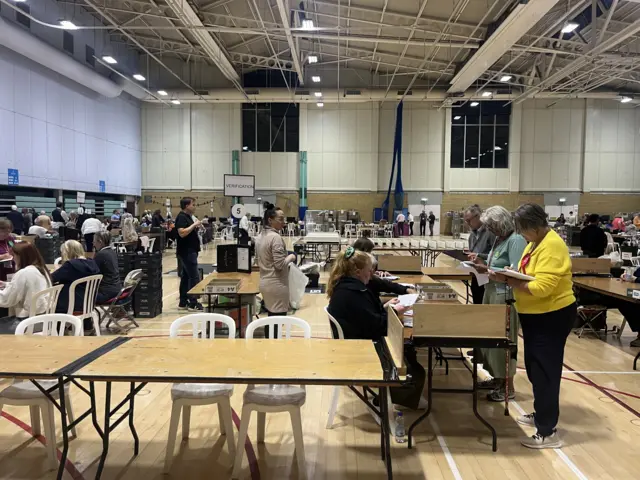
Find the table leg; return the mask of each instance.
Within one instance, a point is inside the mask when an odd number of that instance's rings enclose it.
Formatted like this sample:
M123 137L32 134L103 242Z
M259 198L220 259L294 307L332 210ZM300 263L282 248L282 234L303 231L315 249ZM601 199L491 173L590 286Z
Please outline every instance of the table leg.
M134 421L134 410L135 388L135 382L130 382L129 415L129 427L131 432L134 439L134 455L137 456L139 452L139 439L135 428Z
M633 369L636 370L637 370L637 364L638 360L640 357L640 353L638 353L635 358L634 360Z
M412 438L413 430L425 419L429 416L432 406L432 382L433 374L432 347L428 347L428 357L427 380L427 402L428 404L425 413L413 422L408 431L408 448L411 449L412 447Z
M60 461L57 474L57 479L60 480L63 478L69 446L66 405L66 398L64 390L64 381L62 377L58 381L59 396L61 420L61 426L63 438L63 449L61 453ZM55 438L53 439L48 439L47 441L55 442Z
M108 452L109 444L110 422L110 413L111 409L110 405L111 395L111 382L106 382L105 403L105 414L103 436L102 435L103 445L103 449L96 474L96 480L100 480Z
M470 285L468 280L465 280L464 283L466 287L466 304L469 304L470 302Z
M492 449L494 452L497 451L497 434L495 430L479 413L477 409L478 399L477 367L478 352L474 350L473 365L473 388L472 392L473 400L473 411L475 416L491 431L492 435Z
M390 480L393 478L392 461L390 443L390 434L391 436L389 421L389 409L388 388L383 386L380 390L379 400L381 417L381 429L383 433L383 455L387 472L387 478Z

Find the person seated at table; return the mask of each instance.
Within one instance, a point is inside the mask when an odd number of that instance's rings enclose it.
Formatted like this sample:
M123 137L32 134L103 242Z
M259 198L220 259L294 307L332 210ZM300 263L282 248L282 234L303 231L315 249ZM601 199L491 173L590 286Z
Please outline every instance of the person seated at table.
M625 220L624 222L623 216L621 213L617 213L614 218L612 222L612 233L616 234L617 233L624 233L626 229Z
M159 228L165 223L165 219L162 217L161 210L157 209L152 216L151 225L154 228Z
M379 297L381 293L391 293L401 295L409 293L414 293L414 290L406 286L388 280L379 275L387 272L377 272L377 261L374 261L374 273L366 287ZM361 237L356 240L352 246L355 250L370 253L374 250L374 244L369 238Z
M51 286L51 280L42 256L33 244L26 242L16 243L13 249L13 256L17 271L10 282L0 282L0 307L11 309L10 316L0 319L0 334L14 334L18 324L23 320L44 311L46 307L46 297L41 297L38 301L35 313L31 311L31 303L33 295Z
M13 226L10 220L4 219L0 219L0 260L7 260L12 258L11 250L15 244L16 238L12 234Z
M122 219L121 232L124 242L127 243L137 242L139 238L135 228L134 218L129 214L123 214Z
M82 225L81 232L85 241L86 252L93 252L94 246L94 240L95 234L101 232L103 227L102 222L95 217L95 215L92 215L84 221Z
M378 296L367 287L374 271L372 255L355 249L349 245L345 251L338 254L327 285L327 294L330 300L328 310L341 326L345 339L368 339L380 342L387 333L387 307L392 306L399 314L405 311L396 298L383 305ZM409 345L405 345L405 361L408 373L412 376L413 382L411 386L394 388L390 389L391 397L394 404L413 409L427 407L421 399L426 375L424 369L417 360L416 351ZM337 339L337 333L332 325L333 334Z
M53 232L51 221L49 217L45 215L40 215L34 220L34 225L29 228L28 234L32 235L36 235L41 238L43 238L48 234L52 234Z
M118 264L117 253L110 245L111 237L108 232L99 232L95 234L93 241L96 253L94 257L94 260L100 271L103 277L99 287L97 298L97 303L102 304L116 297L120 292L122 288L122 284L119 273Z
M80 243L74 240L68 240L62 244L61 249L62 264L51 276L52 284L62 284L63 288L60 293L56 309L56 313L68 313L69 301L73 302L74 310L82 310L84 304L85 286L81 285L76 289L74 299L70 300L69 295L70 285L75 281L89 276L96 275L101 273L97 265L93 259L87 259L84 255L85 253ZM85 335L92 333L93 323L91 319L84 319L84 325Z
M478 257L474 262L478 271L483 274L489 269L516 268L527 243L524 238L515 231L515 226L512 214L502 206L491 206L481 214L481 221L485 226L495 237L487 262ZM480 388L488 388L493 390L486 396L489 401L498 402L505 402L506 388L506 382L509 381L509 399L515 399L514 377L516 372L517 351L511 353L508 373L506 370L505 353L504 349L484 348L480 350L481 359L477 359L494 379L479 384ZM490 304L505 305L507 300L513 299L513 295L510 289L504 284L491 280L485 287L483 303ZM515 307L511 305L510 314L510 341L517 345L518 341L519 321Z
M607 244L607 238L605 232L599 227L600 219L599 215L594 213L594 214L589 215L589 224L580 231L580 245L583 252L586 255L590 258L598 258L604 254Z

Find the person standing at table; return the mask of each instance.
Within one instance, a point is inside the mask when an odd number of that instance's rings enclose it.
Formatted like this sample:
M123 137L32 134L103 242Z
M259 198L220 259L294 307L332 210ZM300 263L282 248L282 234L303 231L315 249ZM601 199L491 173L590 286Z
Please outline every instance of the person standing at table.
M87 252L93 252L94 246L94 242L93 244L95 234L102 231L102 222L94 216L91 216L82 222L81 233L85 241L85 248Z
M13 228L13 233L17 235L21 235L25 231L24 224L24 219L22 215L18 210L17 205L12 205L11 210L7 213L6 218L12 222Z
M466 224L470 227L471 231L469 237L469 252L468 257L472 262L479 258L485 261L488 259L488 255L495 239L495 235L490 232L484 225L480 219L482 211L476 203L466 209L463 217ZM474 304L482 304L483 302L485 287L478 284L475 276L472 276L471 289Z
M286 316L289 310L289 274L288 265L296 261L296 255L288 254L285 242L278 232L282 230L285 224L285 218L282 210L270 203L266 203L263 218L263 229L256 241L256 258L260 271L260 284L259 288L263 298L266 310L270 316Z
M409 224L410 232L410 236L413 236L414 234L413 232L414 218L411 212L409 212L407 218L407 220Z
M405 215L401 212L397 215L396 220L398 232L398 237L400 237L404 235L404 231Z
M434 226L436 219L436 218L432 211L430 211L428 217L430 234L431 238L433 236Z
M64 227L69 218L68 214L63 210L63 202L56 202L56 208L52 212L51 218L53 222L51 227L55 230L58 231L60 227Z
M559 417L559 396L566 340L575 322L577 309L573 288L570 254L567 246L557 233L549 227L544 209L537 204L524 204L515 211L516 228L528 242L518 266L518 271L536 279L530 281L517 279L500 274L490 274L491 280L504 282L513 289L523 335L526 372L533 388L534 402L534 412L517 418L519 424L536 427L537 431L533 436L523 439L521 443L528 448L540 449L547 448L559 448L563 445L556 429Z
M589 224L580 231L580 245L583 252L586 255L590 258L598 258L604 255L605 250L607 246L607 238L605 233L602 228L600 228L600 218L598 214L591 214L588 219Z
M515 232L515 225L511 213L502 206L494 206L489 208L481 214L481 220L486 227L495 237L493 245L486 262L478 256L475 261L478 272L485 273L488 269L503 268L515 268L519 261L526 246L526 241L522 236ZM481 383L479 387L493 389L487 396L488 401L499 402L505 402L506 386L508 381L510 400L515 398L514 378L516 371L517 352L511 352L508 373L506 369L504 349L488 348L480 349L481 359L477 359L494 378L490 381ZM502 283L491 281L485 286L483 304L505 305L507 301L512 299L512 291ZM518 339L519 323L516 309L512 306L510 310L510 341L517 345Z
M246 212L242 217L239 222L239 245L248 245L250 240L249 229L249 221Z
M425 211L423 210L420 214L420 236L426 236L426 231L427 215Z
M198 254L200 250L200 241L198 235L198 229L202 223L198 220L194 220L194 215L196 208L194 199L190 197L186 197L180 200L181 211L177 216L175 222L175 228L177 231L177 245L176 254L180 263L180 297L178 310L203 311L202 305L196 301L195 297L188 296L188 291L192 289L199 281L198 264Z
M567 225L572 227L576 226L577 220L577 218L573 211L570 211L567 220Z

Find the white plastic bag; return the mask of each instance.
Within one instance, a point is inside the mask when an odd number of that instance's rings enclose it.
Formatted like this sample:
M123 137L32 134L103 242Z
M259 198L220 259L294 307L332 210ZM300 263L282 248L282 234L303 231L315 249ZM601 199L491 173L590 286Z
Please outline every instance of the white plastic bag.
M309 279L295 264L289 264L289 282L290 304L292 308L296 310L300 308L302 299L305 293L305 289Z

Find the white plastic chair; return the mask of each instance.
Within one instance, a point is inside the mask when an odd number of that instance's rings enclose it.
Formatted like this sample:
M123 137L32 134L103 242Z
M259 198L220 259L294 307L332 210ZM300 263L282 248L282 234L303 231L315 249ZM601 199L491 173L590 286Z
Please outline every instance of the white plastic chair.
M306 466L301 417L301 408L306 399L306 392L304 386L292 385L249 385L244 394L242 414L232 478L239 478L244 452L244 447L252 411L256 411L258 416L257 433L257 443L264 443L266 418L266 413L281 412L289 412L291 418L299 478L306 478ZM302 329L304 338L309 339L311 335L311 328L307 322L296 317L280 316L272 316L251 322L246 330L246 341L252 340L255 329L268 326L270 340L274 338L274 326L278 326L277 339L290 338L292 325Z
M69 294L68 315L72 315L76 316L82 320L86 318L92 318L96 335L96 336L100 336L100 331L99 314L93 315L100 282L104 276L100 274L82 278L75 281L70 285ZM75 291L81 284L85 284L85 290L82 310L76 310L75 301ZM78 312L78 316L74 314Z
M54 265L57 266L61 263L62 258L61 257L57 257L54 261Z
M60 293L64 286L62 285L56 285L40 291L32 295L29 311L32 317L41 314L51 314L55 313L58 300ZM38 312L38 304L43 296L45 299L45 310Z
M41 434L41 426L40 417L42 414L42 423L46 440L47 457L51 468L56 468L58 464L56 452L55 418L53 405L45 395L29 380L14 383L0 392L0 415L4 405L17 406L29 406L31 419L32 435L35 437ZM20 322L16 329L15 335L24 335L26 331L32 331L35 324L42 324L42 335L64 335L67 323L73 325L75 336L82 336L83 332L81 320L75 317L63 314L48 314L28 318ZM64 390L65 394L65 401L69 425L74 421L71 401L69 395L69 384L67 383ZM46 390L58 385L58 380L38 380L39 385ZM60 396L57 388L51 392L52 397L56 399ZM72 435L77 436L75 426L72 430Z
M326 429L332 428L334 419L337 409L338 401L339 399L340 387L334 385L332 392L330 407L327 420ZM328 317L330 322L336 329L338 336L340 340L344 339L344 334L342 328L338 322L329 312L327 306L325 306L324 309Z
M182 437L185 441L189 436L191 406L218 404L218 410L221 435L226 435L230 458L234 458L236 454L236 445L234 439L234 430L230 400L233 393L233 385L227 384L197 383L182 383L173 385L171 390L172 404L171 416L167 448L165 458L164 469L165 473L169 472L173 458L178 425L182 412ZM210 313L202 313L185 316L177 319L171 324L169 334L171 338L177 337L181 327L189 324L194 338L208 338L213 339L215 335L215 322L223 323L228 327L228 339L235 338L236 329L234 320L226 315ZM208 329L210 336L205 337ZM244 449L244 442L239 448Z
M287 235L290 236L290 237L295 235L295 224L293 223L288 223L287 228Z

